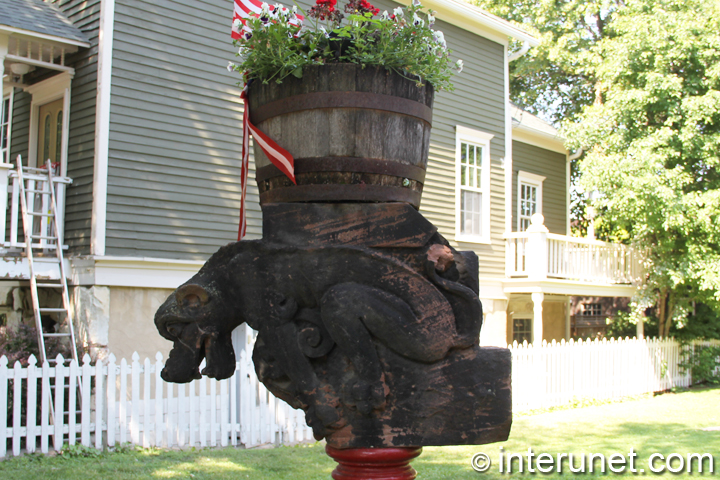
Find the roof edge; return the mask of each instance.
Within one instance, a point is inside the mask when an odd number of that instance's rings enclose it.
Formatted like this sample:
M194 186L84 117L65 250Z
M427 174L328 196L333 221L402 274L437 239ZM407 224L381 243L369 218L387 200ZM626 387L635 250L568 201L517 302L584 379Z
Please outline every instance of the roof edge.
M19 34L63 44L71 45L83 48L90 48L90 43L62 37L45 34L29 30L12 27L5 25L0 25L0 32L10 34Z

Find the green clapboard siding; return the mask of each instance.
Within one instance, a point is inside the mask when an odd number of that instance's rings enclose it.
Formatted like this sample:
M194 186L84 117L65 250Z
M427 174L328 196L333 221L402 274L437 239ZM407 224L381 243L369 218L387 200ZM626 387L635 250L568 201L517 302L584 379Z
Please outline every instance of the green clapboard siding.
M10 152L10 162L14 165L18 155L22 155L23 163L27 164L29 141L30 109L32 97L31 95L16 88L14 91L12 115L13 113Z
M183 0L173 2L171 16L165 6L149 1L116 0L107 221L107 254L204 260L220 246L236 239L240 195L239 178L242 109L239 101L238 74L226 72L227 62L235 59L235 50L229 38L232 3L225 0ZM504 152L504 118L503 46L440 21L436 28L443 30L456 58L464 59L465 70L455 78L456 92L437 94L428 174L421 210L451 242L455 235L455 125L460 125L496 135L491 142L492 173L492 245L462 244L461 249L473 249L480 255L483 275L504 274L504 175L500 165ZM248 239L261 237L261 216L252 163L248 191ZM385 1L376 3L379 8L391 10L398 4ZM299 2L303 8L309 8L309 2Z
M74 180L67 190L65 221L65 242L69 245L71 254L90 254L91 220L93 193L94 149L97 84L97 66L100 0L60 0L54 2L77 27L85 33L90 43L90 48L80 50L66 59L66 63L76 69L72 82L67 175Z
M567 190L566 167L566 155L518 141L513 141L513 177L512 196L513 206L512 213L513 217L512 228L516 232L518 227L517 212L518 170L544 176L542 191L542 213L545 219L545 225L551 233L565 235L567 231L568 216L566 194Z
M188 259L205 259L223 245L236 239L240 201L240 171L242 110L240 100L239 75L227 71L227 62L235 59L235 51L230 38L232 3L226 0L186 0L172 2L172 13L162 2L118 0L116 4L111 112L106 245L107 254ZM248 238L260 238L261 219L256 186L251 173L248 192Z

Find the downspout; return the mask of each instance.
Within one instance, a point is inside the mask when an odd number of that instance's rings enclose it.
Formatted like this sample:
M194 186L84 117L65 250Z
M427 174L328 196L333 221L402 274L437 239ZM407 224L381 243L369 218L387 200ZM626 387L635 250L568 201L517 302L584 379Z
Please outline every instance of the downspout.
M566 230L566 234L568 237L571 236L570 217L571 213L570 208L570 195L571 173L571 165L572 161L578 159L584 152L583 148L579 148L573 155L567 156L566 163L566 180L567 184L566 195L567 216L568 220Z

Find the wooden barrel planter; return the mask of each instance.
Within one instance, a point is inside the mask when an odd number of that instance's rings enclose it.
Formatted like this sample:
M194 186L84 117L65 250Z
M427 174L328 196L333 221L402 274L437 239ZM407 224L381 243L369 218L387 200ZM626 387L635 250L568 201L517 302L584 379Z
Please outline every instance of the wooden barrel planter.
M294 156L297 185L293 185L267 158L259 147L255 145L256 180L259 188L261 204L287 202L405 202L419 208L427 163L432 118L433 86L427 83L420 87L413 81L379 67L362 68L353 64L332 64L305 68L301 79L289 76L281 84L253 82L248 93L252 123Z

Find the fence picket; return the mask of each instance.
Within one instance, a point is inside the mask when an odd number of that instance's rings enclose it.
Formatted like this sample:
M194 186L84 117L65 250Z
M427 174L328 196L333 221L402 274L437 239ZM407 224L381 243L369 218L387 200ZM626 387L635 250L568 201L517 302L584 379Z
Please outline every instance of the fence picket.
M102 363L102 360L97 360L95 367L95 401L96 399L95 408L95 449L102 449L103 445L102 439L103 437L103 422L104 400L104 371Z
M139 434L139 415L140 393L140 371L139 356L137 352L134 352L132 356L131 375L131 411L130 430L132 443L136 445L140 443Z
M7 370L8 360L6 356L2 356L0 359L0 457L5 457L6 453L7 424L8 388L8 368Z
M53 421L54 425L53 446L56 451L60 451L63 444L63 434L64 390L65 381L64 372L64 357L59 353L56 358L55 369L54 400L54 410Z
M81 441L82 445L87 447L91 446L91 441L90 436L91 430L90 426L91 414L91 382L94 370L90 363L91 361L90 357L87 353L83 356L82 375L82 389L81 434ZM70 412L74 417L74 410Z
M154 419L155 421L154 432L155 446L159 447L162 445L163 419L163 402L162 387L163 383L160 375L163 367L162 361L163 357L159 351L156 355L155 372L155 415ZM191 431L192 429L192 419L191 421Z
M113 353L108 356L107 376L107 441L107 445L112 448L115 444L116 436L116 389L117 373L116 358Z
M36 356L32 355L28 358L27 377L27 395L26 442L26 452L33 453L36 449L36 441L37 423L36 419L37 405L37 384L38 378L36 365L37 361Z
M122 358L120 364L120 383L118 419L119 441L121 445L125 444L127 441L127 420L128 416L127 413L127 381L128 367L126 359Z
M20 453L21 445L21 420L22 398L22 366L19 361L16 361L13 370L13 430L12 441L13 455L17 457Z
M151 444L150 441L150 429L151 396L151 366L150 359L146 357L144 361L144 374L143 403L144 411L143 409L142 434L142 442L143 448L149 448Z
M48 360L44 360L42 368L42 376L41 421L41 452L44 454L48 453L49 449L49 439L50 433L49 416L51 393L50 381L51 373ZM0 396L5 389L0 384ZM3 357L0 361L0 365L2 365L2 360L7 358ZM3 370L0 367L0 372Z
M77 380L81 378L78 371L78 366L76 361L72 359L69 364L68 385L68 403L67 407L68 415L68 429L69 427L68 441L69 445L75 445L77 433L76 426L77 419L75 413L77 410L77 386L76 384Z

